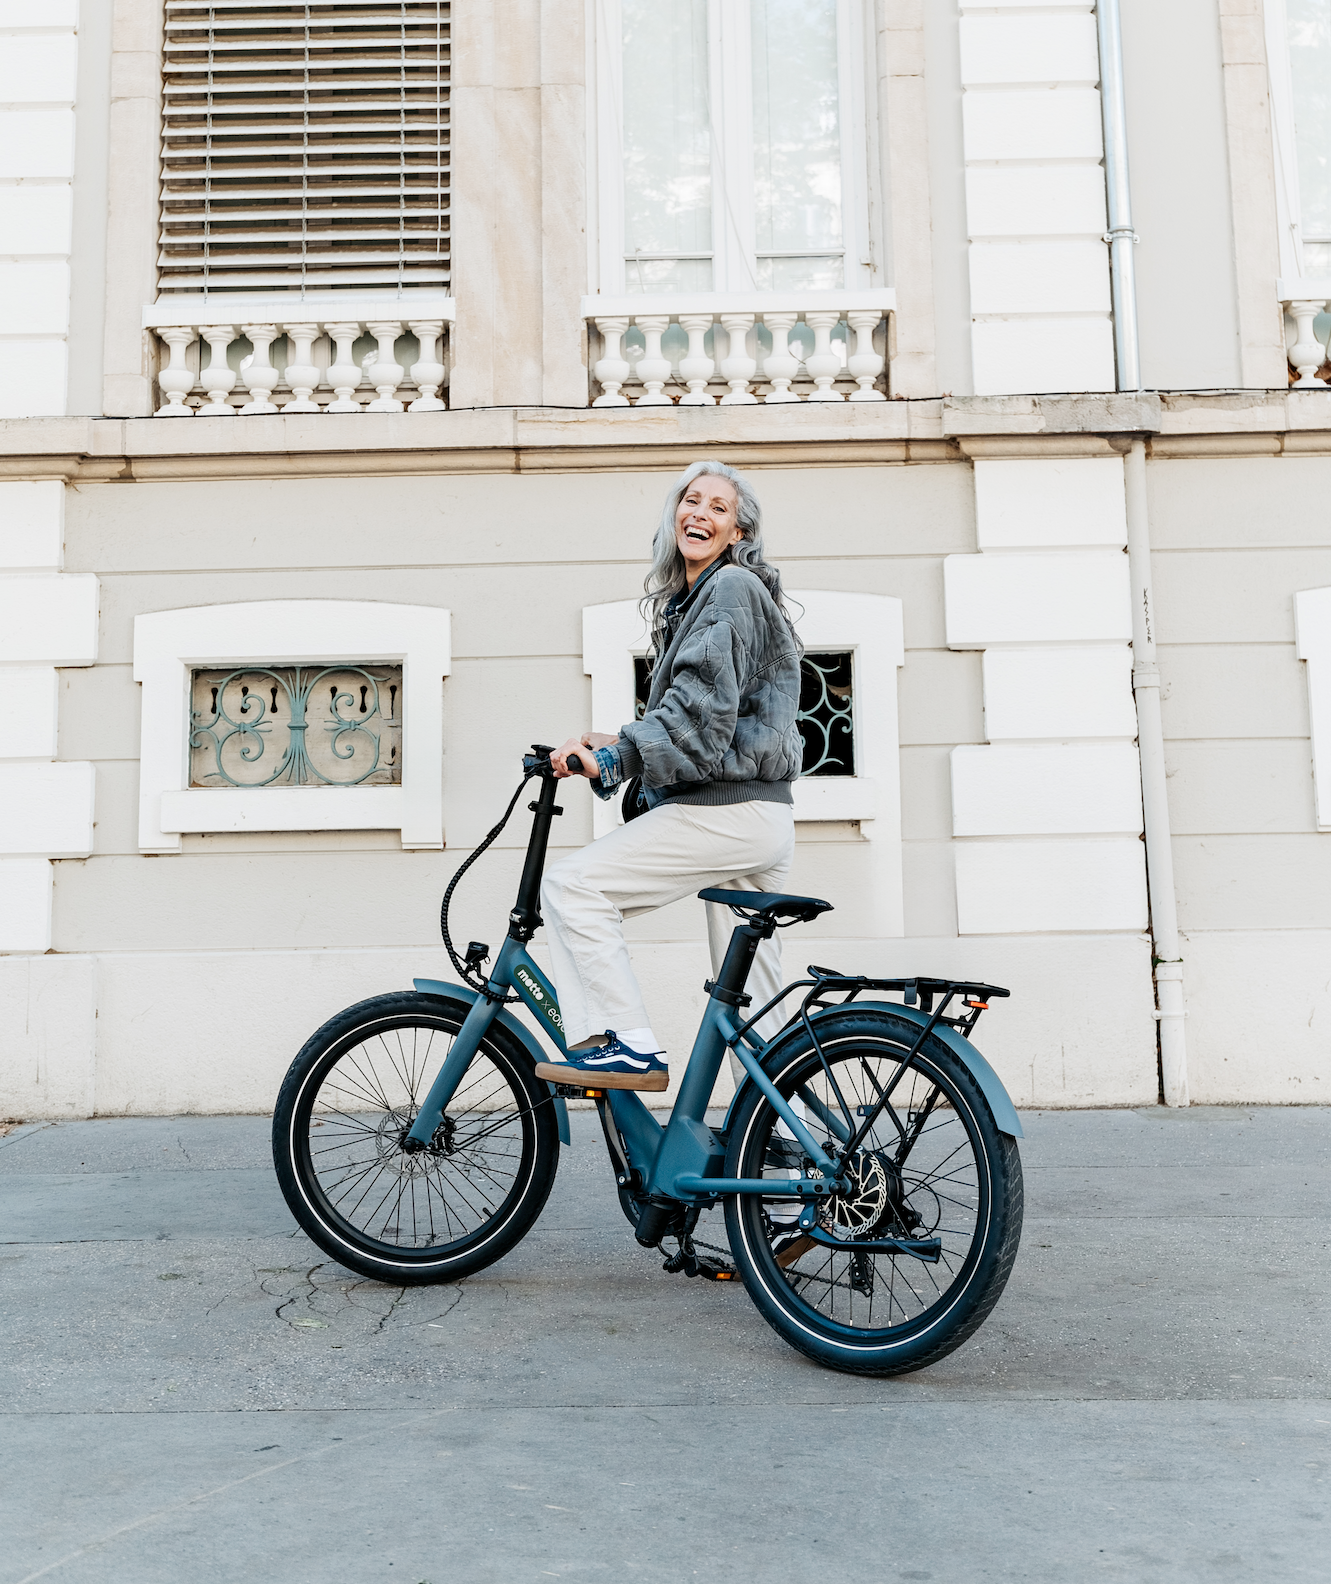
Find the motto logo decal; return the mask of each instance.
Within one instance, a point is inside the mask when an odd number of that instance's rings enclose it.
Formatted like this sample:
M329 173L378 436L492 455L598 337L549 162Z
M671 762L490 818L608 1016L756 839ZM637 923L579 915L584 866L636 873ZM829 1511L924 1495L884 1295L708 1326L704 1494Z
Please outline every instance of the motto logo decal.
M545 990L529 971L520 966L516 971L516 977L522 987L526 990L539 1011L562 1036L564 1027L559 1007L553 996Z

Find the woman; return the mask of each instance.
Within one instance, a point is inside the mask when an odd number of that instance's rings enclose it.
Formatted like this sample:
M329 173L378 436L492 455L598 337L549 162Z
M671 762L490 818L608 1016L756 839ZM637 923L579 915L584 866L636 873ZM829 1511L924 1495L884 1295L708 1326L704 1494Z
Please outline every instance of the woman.
M549 868L540 893L569 1053L568 1063L538 1065L537 1075L552 1081L594 1082L597 1087L662 1091L669 1074L631 967L621 921L712 886L779 892L784 884L795 846L790 783L801 770L802 746L796 723L800 681L798 640L782 602L779 573L762 559L761 508L748 480L724 464L702 460L689 467L670 491L656 536L644 607L650 618L654 662L646 714L612 736L590 732L569 740L550 756L557 775L584 774L600 797L617 796L622 783L640 775L646 813ZM780 952L775 940L762 944L749 979L755 1006L780 989ZM708 903L708 932L714 972L719 970L733 923L727 909ZM568 768L573 753L582 761L580 773Z

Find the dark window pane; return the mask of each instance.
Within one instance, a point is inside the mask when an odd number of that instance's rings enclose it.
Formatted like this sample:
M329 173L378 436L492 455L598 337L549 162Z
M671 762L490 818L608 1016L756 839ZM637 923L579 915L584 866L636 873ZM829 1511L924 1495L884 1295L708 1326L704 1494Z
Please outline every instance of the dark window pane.
M803 774L814 776L853 776L855 771L852 701L853 685L853 655L849 652L806 653L802 660L800 702L797 720L804 746Z

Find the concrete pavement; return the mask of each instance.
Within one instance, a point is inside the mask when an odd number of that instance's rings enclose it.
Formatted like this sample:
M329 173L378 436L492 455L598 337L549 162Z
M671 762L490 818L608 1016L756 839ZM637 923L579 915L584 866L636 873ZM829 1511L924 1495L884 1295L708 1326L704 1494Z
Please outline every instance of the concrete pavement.
M273 1181L265 1118L145 1119L21 1127L0 1140L0 1584L177 1584L178 1580L353 1581L716 1580L777 1584L818 1573L879 1580L1185 1581L1326 1579L1331 1445L1330 1111L1312 1108L1028 1114L1026 1235L1000 1307L971 1342L931 1371L879 1382L827 1373L785 1347L738 1287L670 1277L635 1243L615 1201L594 1117L579 1113L551 1202L532 1236L503 1262L465 1283L405 1291L361 1281L322 1257L293 1225Z

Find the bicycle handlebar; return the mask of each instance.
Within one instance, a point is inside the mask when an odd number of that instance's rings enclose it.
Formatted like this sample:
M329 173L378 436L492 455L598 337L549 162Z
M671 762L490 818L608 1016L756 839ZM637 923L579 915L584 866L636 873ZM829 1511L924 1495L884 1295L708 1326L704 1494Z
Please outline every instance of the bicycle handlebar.
M575 774L581 774L583 770L583 765L579 756L575 754L570 754L567 759L568 766Z

